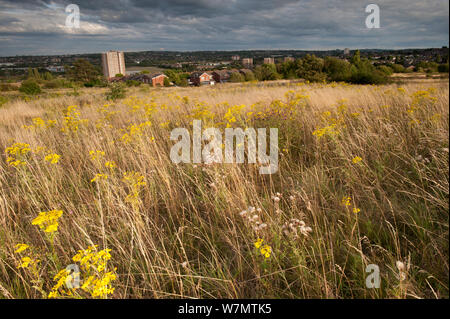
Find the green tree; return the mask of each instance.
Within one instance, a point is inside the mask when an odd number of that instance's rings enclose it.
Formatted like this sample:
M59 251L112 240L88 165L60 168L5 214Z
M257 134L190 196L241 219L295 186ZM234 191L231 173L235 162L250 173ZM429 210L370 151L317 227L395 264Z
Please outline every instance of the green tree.
M392 64L390 67L392 68L394 73L404 73L405 71L405 67L403 65L397 64Z
M245 81L245 77L241 74L238 72L232 72L230 76L230 82L236 83L239 82L243 82Z
M259 81L276 80L281 78L281 77L277 72L276 66L273 64L264 64L256 67L254 72L255 76Z
M254 74L251 70L247 70L244 74L245 81L255 81L256 79L255 75Z
M71 67L66 71L69 78L75 81L83 82L85 83L94 81L99 77L99 73L97 69L88 61L84 59L79 59L74 62L72 67Z
M384 73L385 75L389 76L393 74L394 72L392 68L388 66L384 65L382 65L377 68L377 69Z
M165 77L164 80L164 86L167 87L171 86L171 82L169 78L167 77Z
M386 74L381 71L376 69L376 67L371 64L369 60L365 59L359 62L359 63L352 65L352 75L350 79L350 82L358 84L383 84L388 82L388 78Z
M356 50L351 60L351 63L354 65L356 65L361 62L360 51L361 50Z
M296 63L293 61L286 61L288 62L284 62L277 65L277 71L286 79L292 79L297 78L296 69Z
M49 81L53 79L53 77L51 73L49 72L45 72L43 75L43 79L47 81Z
M340 59L333 57L326 57L324 61L324 67L323 69L326 74L327 72L328 79L331 81L348 81L351 77L351 65L348 61Z
M324 65L324 60L315 56L316 55L311 55L307 54L306 56L301 59L297 60L297 76L311 82L322 82L326 80L327 76L323 71Z

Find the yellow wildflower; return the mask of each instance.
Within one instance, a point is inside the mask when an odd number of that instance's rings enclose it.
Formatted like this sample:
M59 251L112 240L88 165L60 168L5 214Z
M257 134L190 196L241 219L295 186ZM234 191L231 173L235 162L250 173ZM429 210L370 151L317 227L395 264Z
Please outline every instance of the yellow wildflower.
M60 156L61 155L55 154L50 154L45 156L44 160L52 164L57 164L59 160Z
M264 240L262 239L258 239L254 244L257 249L259 249L261 247Z
M28 248L29 248L29 245L25 244L18 244L15 246L16 250L15 253L20 253L24 251Z
M109 175L103 174L97 173L99 174L96 174L94 178L92 178L90 182L92 183L98 180L105 180L109 177L107 176Z
M264 245L260 250L261 254L266 258L269 258L271 254L272 250L270 246L266 245Z
M48 233L52 233L57 231L59 223L58 224L58 219L62 216L63 212L62 210L53 210L51 211L38 213L40 214L32 221L32 225L38 225L44 232Z
M351 204L351 197L348 196L344 196L342 200L342 204L345 206L350 206Z

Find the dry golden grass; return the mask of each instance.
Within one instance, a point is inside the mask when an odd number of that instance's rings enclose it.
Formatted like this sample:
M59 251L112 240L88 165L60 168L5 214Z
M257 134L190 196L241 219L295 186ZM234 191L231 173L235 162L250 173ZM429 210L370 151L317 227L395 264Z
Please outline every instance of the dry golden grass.
M71 261L77 251L98 243L100 249L111 248L108 269L116 274L113 298L448 298L448 191L448 80L415 84L379 86L321 85L234 85L203 88L133 89L125 100L108 103L97 89L86 89L78 96L61 96L26 102L12 102L0 109L0 148L4 150L16 142L29 144L31 151L21 157L25 165L14 168L5 153L0 160L0 296L6 298L39 298L47 296L54 284L53 277ZM280 170L275 175L260 175L255 164L175 165L170 160L170 130L176 127L190 128L194 118L203 120L204 126L279 127ZM42 211L63 210L53 239L30 222ZM366 267L371 263L380 267L381 285L379 289L366 289ZM268 226L257 231L239 213L254 205L257 217ZM29 268L16 268L30 251L40 259L35 273ZM297 236L283 227L294 219L302 220L305 224ZM144 184L123 180L123 173L132 171L142 173ZM272 248L267 258L253 245L260 238ZM56 165L44 160L48 153L61 155ZM70 105L78 105L79 115L74 110L66 121L64 113ZM32 246L22 253L14 253L19 242ZM89 154L91 150L105 152L94 161ZM97 174L109 175L106 179L90 182ZM116 163L116 168L104 167L107 161ZM46 121L41 128L39 120L31 121L38 117ZM90 297L79 289L75 294ZM344 197L350 197L349 206L345 205ZM240 111L234 105L245 105Z

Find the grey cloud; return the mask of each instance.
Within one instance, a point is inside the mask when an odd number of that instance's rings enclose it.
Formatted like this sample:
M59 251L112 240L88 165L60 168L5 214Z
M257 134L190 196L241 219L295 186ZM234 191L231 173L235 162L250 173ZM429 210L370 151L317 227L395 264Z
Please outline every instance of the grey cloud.
M197 0L109 0L105 1L79 0L66 1L62 0L22 1L0 0L0 37L8 40L8 47L0 46L0 55L17 54L31 54L47 50L70 52L75 49L87 52L96 52L107 49L136 50L150 50L163 47L172 50L206 50L268 48L326 49L347 47L372 48L427 47L448 45L448 29L449 5L447 1L435 0L398 0L394 1L378 0L381 11L381 29L367 30L364 23L367 15L363 9L371 1L355 0ZM63 24L65 18L64 7L73 1L80 7L82 25L88 26L87 31L73 34L66 34L64 29L53 27ZM34 28L38 23L40 28Z

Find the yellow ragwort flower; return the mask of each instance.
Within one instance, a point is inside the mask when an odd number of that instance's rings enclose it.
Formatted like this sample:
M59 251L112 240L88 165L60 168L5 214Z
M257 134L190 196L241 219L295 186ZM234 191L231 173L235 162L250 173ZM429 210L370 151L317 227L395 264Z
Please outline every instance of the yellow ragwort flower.
M257 240L254 244L257 249L259 249L261 247L264 240L260 238L260 239Z
M20 253L24 251L28 248L29 248L29 245L25 244L18 244L14 247L16 248L15 253Z

